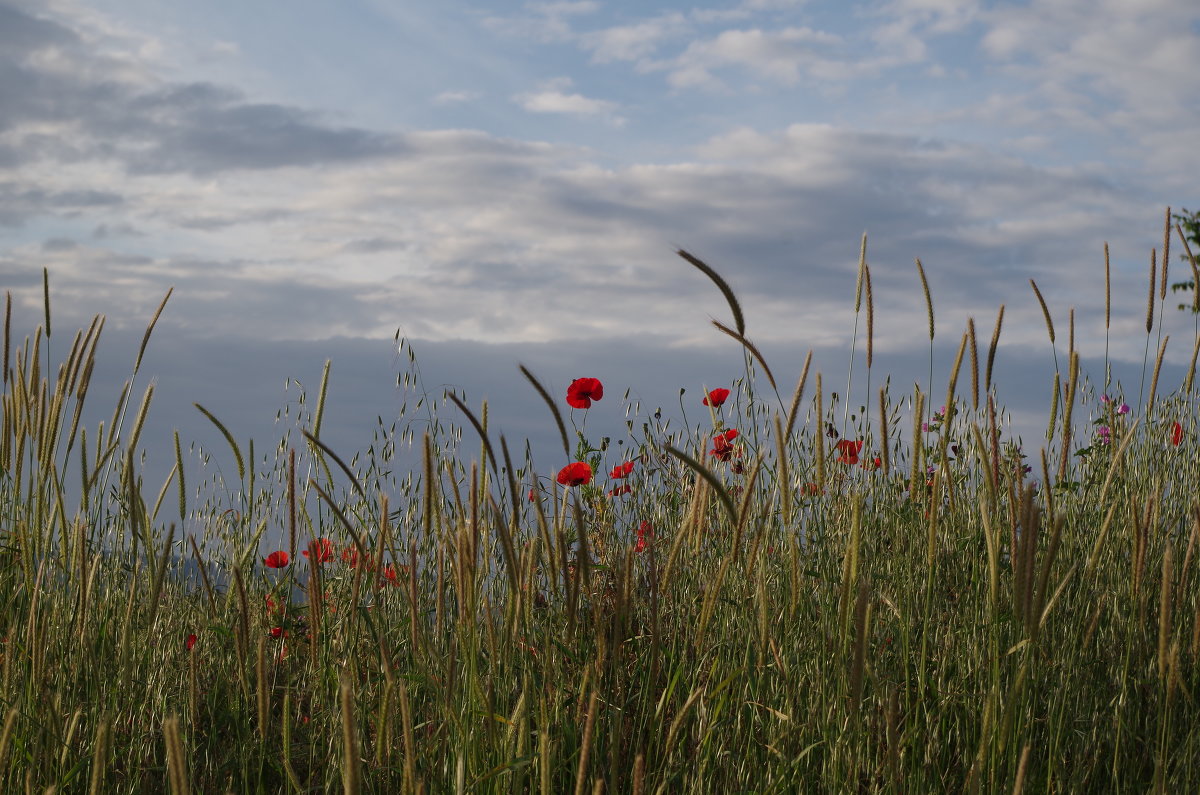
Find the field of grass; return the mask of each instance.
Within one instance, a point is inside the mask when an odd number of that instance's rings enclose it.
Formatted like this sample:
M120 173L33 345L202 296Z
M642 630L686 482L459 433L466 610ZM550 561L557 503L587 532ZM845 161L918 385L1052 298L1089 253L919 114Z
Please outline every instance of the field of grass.
M86 429L80 419L89 384L103 319L77 334L62 364L45 355L52 327L48 286L44 325L22 339L5 320L3 418L0 440L0 792L319 792L1067 792L1200 792L1200 463L1194 352L1183 384L1159 383L1167 258L1148 291L1146 376L1136 392L1080 371L1072 319L1044 317L1060 373L1046 372L1046 437L1020 451L1012 442L990 376L1002 335L1003 306L986 347L967 326L949 382L895 394L872 369L874 308L865 238L855 298L854 365L834 376L808 371L784 384L746 336L735 293L707 264L679 252L725 294L733 322L719 326L745 354L745 373L687 403L690 428L630 405L627 426L580 431L590 400L618 401L617 385L582 379L552 394L528 371L530 401L562 435L561 459L540 473L488 424L487 409L448 394L407 407L408 422L379 430L369 449L351 458L320 441L326 383L298 419L305 429L262 456L201 408L229 444L196 463L176 434L176 465L165 485L140 479L139 437L153 390L137 382L156 314L110 421ZM925 290L932 358L934 303L919 262L912 285ZM837 403L840 388L872 396L864 407Z

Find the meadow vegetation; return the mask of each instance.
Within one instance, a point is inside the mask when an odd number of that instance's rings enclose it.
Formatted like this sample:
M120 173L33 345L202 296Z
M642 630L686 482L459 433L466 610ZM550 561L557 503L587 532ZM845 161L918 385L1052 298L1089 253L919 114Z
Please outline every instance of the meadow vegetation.
M1195 373L1198 334L1182 384L1159 381L1167 340L1162 331L1171 237L1188 244L1168 213L1162 246L1151 258L1144 380L1133 386L1081 371L1073 318L1054 318L1035 283L1057 372L1047 372L1046 436L1019 449L991 379L1004 325L1001 305L986 348L968 322L946 384L933 384L934 298L919 261L911 284L925 293L931 361L927 382L899 393L874 370L874 299L864 237L857 282L851 363L837 380L806 365L796 382L782 383L750 339L735 291L705 262L678 252L725 294L732 322L715 324L744 355L745 370L725 384L690 385L674 419L629 403L623 428L585 424L592 403L621 399L592 377L553 392L526 370L531 402L561 438L560 460L535 463L489 425L488 410L457 394L423 395L412 350L400 379L415 401L358 456L331 449L320 437L329 367L312 403L300 397L290 432L264 456L199 405L226 445L196 454L175 433L175 466L165 483L143 483L139 446L153 387L140 387L140 364L166 299L154 315L111 419L90 429L80 419L89 388L104 318L75 334L62 363L52 360L49 280L43 324L21 339L11 329L12 295L6 302L0 480L0 792L850 792L1200 792L1200 464Z

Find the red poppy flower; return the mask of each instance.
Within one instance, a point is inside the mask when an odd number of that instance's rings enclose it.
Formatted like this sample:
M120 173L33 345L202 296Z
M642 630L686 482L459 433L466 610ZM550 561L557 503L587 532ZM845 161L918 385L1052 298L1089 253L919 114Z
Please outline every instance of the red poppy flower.
M713 448L709 454L721 461L729 461L736 451L731 442L739 435L737 429L730 429L722 433L717 434L713 439Z
M730 390L722 388L710 390L703 400L703 405L715 407L719 407L726 401L730 394Z
M408 567L402 565L398 570L396 566L390 564L385 566L381 573L380 580L380 584L387 584L398 587L402 584L399 580L399 571L407 572Z
M289 562L289 556L287 552L280 550L270 554L263 559L264 565L270 568L282 568L287 566Z
M281 627L277 626L271 628L270 633L272 637L277 639L283 637L288 637L289 633Z
M632 471L635 465L634 461L627 461L614 467L608 476L613 479L622 479L628 476Z
M654 530L652 525L647 521L642 521L637 530L637 542L635 551L639 553L643 552L654 539Z
M593 473L590 465L585 462L575 462L564 467L558 474L556 479L558 483L571 487L587 484L591 482Z
M302 554L306 557L310 558L310 562L323 563L334 560L334 546L331 540L327 538L321 537L310 542L309 549L304 550ZM310 555L310 551L316 553L315 559Z
M531 502L535 502L536 500L535 490L531 487L528 492L528 500Z
M566 399L569 405L575 408L585 409L590 407L593 401L597 401L603 398L603 385L597 378L580 378L574 380L568 389Z
M854 465L858 463L859 459L858 455L863 445L863 440L853 441L844 439L837 442L836 448L840 453L836 461L850 465Z
M186 649L190 651L195 645L197 641L197 636L194 634L189 634L185 641L185 645Z
M608 491L606 496L615 497L630 493L632 490L632 486L628 484L624 484Z
M357 568L359 563L359 552L356 546L352 545L345 548L341 554L341 559L350 568ZM369 556L366 559L366 568L369 570L373 568L372 561Z
M1175 422L1172 427L1171 442L1174 446L1180 445L1183 439L1183 427L1180 422Z

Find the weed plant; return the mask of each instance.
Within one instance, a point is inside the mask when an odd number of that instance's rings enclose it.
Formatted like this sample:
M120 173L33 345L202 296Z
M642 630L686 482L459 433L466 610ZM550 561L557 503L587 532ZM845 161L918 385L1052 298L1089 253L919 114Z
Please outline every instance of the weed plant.
M1147 369L1134 407L1106 372L1094 385L1080 369L1072 311L1065 348L1036 283L1055 360L1044 446L1022 451L1013 442L991 378L1005 311L1001 306L986 353L968 323L944 393L929 381L900 396L873 376L874 300L864 238L856 291L857 320L846 391L865 378L870 405L839 408L808 361L790 395L749 338L734 290L705 262L679 251L724 293L733 325L715 324L745 352L744 374L683 406L675 424L630 404L625 427L601 429L620 445L575 433L606 385L584 377L560 395L521 368L561 438L561 460L543 472L489 426L487 409L456 394L417 401L362 454L347 460L321 440L328 367L311 410L303 394L295 408L302 430L258 457L201 406L228 446L200 453L200 471L175 434L175 467L161 488L142 483L137 452L152 386L137 400L139 367L159 313L155 313L110 421L89 430L80 422L105 319L77 333L62 364L51 363L49 284L43 325L19 341L6 303L0 485L0 792L799 792L1200 792L1200 509L1195 358L1178 388L1160 381L1168 237L1147 307ZM932 358L934 303L920 262L912 282L924 288ZM400 342L409 364L403 385L420 385L412 348Z

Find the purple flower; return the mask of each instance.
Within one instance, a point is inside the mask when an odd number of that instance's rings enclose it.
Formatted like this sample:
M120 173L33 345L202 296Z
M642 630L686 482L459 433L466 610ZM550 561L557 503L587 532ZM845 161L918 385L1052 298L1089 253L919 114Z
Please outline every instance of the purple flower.
M1117 414L1121 415L1129 413L1131 409L1127 403L1122 403L1117 409Z

